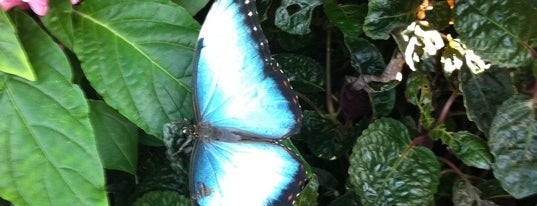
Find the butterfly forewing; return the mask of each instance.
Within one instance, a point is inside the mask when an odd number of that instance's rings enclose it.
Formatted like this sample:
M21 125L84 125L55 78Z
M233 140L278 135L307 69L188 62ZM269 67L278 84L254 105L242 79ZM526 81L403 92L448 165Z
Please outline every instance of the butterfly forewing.
M297 131L300 126L300 110L296 97L290 87L285 76L271 57L266 41L258 22L254 1L246 1L218 0L213 5L203 25L199 38L195 69L195 78L197 109L198 120L219 127L230 127L270 139L282 139Z

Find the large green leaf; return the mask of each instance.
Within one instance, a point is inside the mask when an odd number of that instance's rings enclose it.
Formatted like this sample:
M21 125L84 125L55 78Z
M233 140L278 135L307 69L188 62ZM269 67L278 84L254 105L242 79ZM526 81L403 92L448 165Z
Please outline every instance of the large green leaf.
M33 81L37 80L33 70L33 69L23 48L17 37L17 33L14 26L5 12L1 8L0 11L0 72L3 72L16 75L27 79Z
M276 9L275 20L275 25L282 30L292 34L303 35L310 33L310 29L309 28L312 14L315 7L323 3L319 0L282 0L281 5Z
M364 205L428 205L432 199L439 182L440 166L432 152L425 148L412 145L407 129L403 124L395 120L386 118L381 118L369 126L358 139L350 157L349 179L355 190L360 196Z
M475 74L465 67L461 71L461 76L460 89L462 92L464 99L464 104L467 110L467 115L469 119L476 123L476 126L487 135L490 128L490 125L498 107L515 92L515 89L510 81L509 72L503 69L496 68L492 68L478 74Z
M105 190L103 169L98 154L92 128L90 124L88 105L82 92L79 87L70 83L71 75L68 61L57 44L39 28L37 24L28 16L16 11L12 16L16 23L23 47L27 52L29 60L34 67L38 78L34 83L18 77L0 74L0 79L4 80L0 92L0 112L2 119L0 126L0 174L0 196L10 201L16 205L89 205L93 206L102 205L107 205Z
M63 45L72 50L73 48L73 29L72 14L73 10L70 1L62 0L49 0L50 5L49 10L45 16L41 17L43 23L49 32L63 44Z
M338 27L345 36L356 37L363 33L362 27L364 22L365 17L367 13L367 5L363 4L359 5L340 5L336 4L334 0L324 0L324 12L327 16L331 23Z
M367 36L373 39L388 39L391 32L397 29L406 27L408 25L416 19L415 15L422 1L423 0L372 0L368 2L368 12L364 23L363 30Z
M537 46L535 39L537 35L537 10L526 0L467 0L463 1L456 1L455 10L455 27L460 39L465 43L468 48L473 50L484 59L494 64L504 67L517 67L529 64L532 59L532 47Z
M193 117L191 93L191 66L197 34L200 27L184 9L172 3L149 1L94 0L92 1L83 1L75 15L75 51L82 63L82 68L91 84L109 105L150 134L162 138L162 125L176 119L188 118Z
M102 101L90 101L91 113L91 120L95 133L96 140L98 144L98 150L103 164L106 169L114 169L128 172L134 175L136 174L137 159L138 155L137 153L138 143L137 139L138 135L138 128L124 117L111 108Z
M537 193L537 130L536 111L534 102L531 98L519 95L515 95L500 106L492 122L490 131L489 146L494 157L493 171L494 175L500 182L503 188L513 196L517 198L522 198Z
M186 9L192 16L196 15L202 8L206 6L206 5L209 0L173 0L173 2L174 2Z

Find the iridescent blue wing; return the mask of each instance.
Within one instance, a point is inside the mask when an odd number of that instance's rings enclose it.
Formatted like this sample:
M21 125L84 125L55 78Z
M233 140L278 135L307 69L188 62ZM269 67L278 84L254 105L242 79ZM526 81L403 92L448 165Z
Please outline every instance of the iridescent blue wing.
M297 98L291 89L288 80L271 57L267 42L261 30L255 8L255 1L245 0L217 0L213 5L201 29L197 49L194 68L195 101L196 115L199 122L206 122L216 127L231 128L250 134L259 138L274 139L283 139L298 131L300 124L301 113Z
M292 205L292 201L300 191L305 183L306 176L303 165L298 162L296 156L285 148L278 145L261 142L242 141L238 142L230 142L212 141L199 144L192 157L196 159L191 166L195 173L191 180L191 186L194 192L193 197L195 204L211 206L218 205L246 205L250 206L281 205Z

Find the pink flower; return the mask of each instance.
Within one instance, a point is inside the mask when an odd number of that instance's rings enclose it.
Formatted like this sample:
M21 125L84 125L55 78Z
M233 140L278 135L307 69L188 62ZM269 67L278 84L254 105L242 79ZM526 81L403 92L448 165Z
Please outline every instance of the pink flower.
M20 6L23 9L28 9L28 7L35 13L38 15L43 16L48 12L48 0L0 0L0 8L1 8L5 11L7 11L16 6ZM71 4L74 5L80 2L82 0L70 0Z
M27 1L32 11L34 11L37 15L44 16L48 11L48 0L25 0Z
M0 7L2 7L2 9L6 11L16 6L21 6L21 8L25 8L30 7L32 11L38 15L43 16L48 12L48 0L0 0Z
M0 7L5 11L7 11L14 7L19 5L23 3L22 2L21 0L0 0Z

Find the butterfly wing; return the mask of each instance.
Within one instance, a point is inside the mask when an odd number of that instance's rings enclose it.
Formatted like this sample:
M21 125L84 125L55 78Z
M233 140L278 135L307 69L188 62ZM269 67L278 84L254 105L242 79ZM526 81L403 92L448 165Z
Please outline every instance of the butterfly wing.
M251 206L260 205L292 205L292 201L303 186L305 178L304 166L299 163L296 156L285 148L278 145L262 142L253 142L249 141L231 142L212 141L199 144L192 157L196 159L191 166L196 173L191 180L194 193L193 198L196 205L247 205Z
M196 114L198 121L206 122L215 127L232 128L263 138L274 139L282 139L298 131L300 124L301 113L297 98L291 89L286 76L282 73L277 64L271 57L267 42L260 28L254 1L246 0L217 0L213 5L207 16L200 32L194 68L194 77Z

